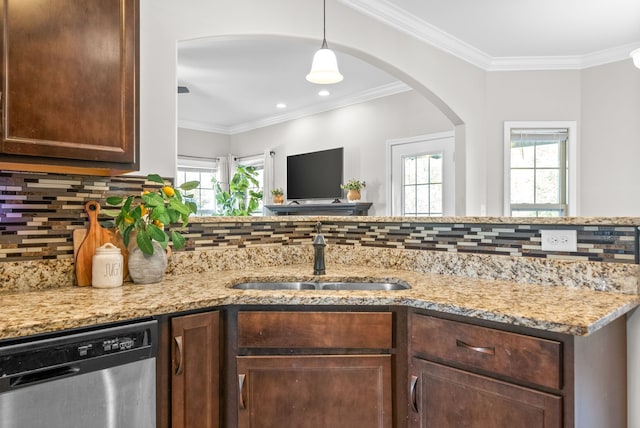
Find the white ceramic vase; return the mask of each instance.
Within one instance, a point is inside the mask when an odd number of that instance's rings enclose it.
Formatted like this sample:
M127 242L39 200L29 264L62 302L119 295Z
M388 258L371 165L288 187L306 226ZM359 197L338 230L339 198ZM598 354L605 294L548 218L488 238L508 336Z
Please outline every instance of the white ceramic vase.
M167 264L167 254L160 244L155 241L151 241L155 251L152 255L148 255L142 252L137 245L131 245L129 251L128 264L129 274L134 283L145 284L157 283L162 281Z

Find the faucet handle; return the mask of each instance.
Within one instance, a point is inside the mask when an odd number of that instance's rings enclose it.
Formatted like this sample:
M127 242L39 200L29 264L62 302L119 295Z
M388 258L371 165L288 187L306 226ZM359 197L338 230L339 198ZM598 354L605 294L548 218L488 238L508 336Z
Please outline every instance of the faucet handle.
M315 229L316 233L320 233L321 231L322 224L321 222L317 222L315 226Z

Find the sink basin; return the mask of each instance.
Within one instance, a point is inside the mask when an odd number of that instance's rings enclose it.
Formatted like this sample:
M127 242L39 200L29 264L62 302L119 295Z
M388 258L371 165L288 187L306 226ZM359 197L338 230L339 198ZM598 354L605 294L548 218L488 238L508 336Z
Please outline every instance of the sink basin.
M231 288L237 289L260 290L316 290L316 286L315 283L296 282L248 282L235 285Z
M389 291L394 290L405 290L411 287L405 284L393 282L301 282L245 282L233 286L234 289L257 290L330 290L334 291L347 290Z
M326 282L324 283L317 283L320 285L320 289L325 290L366 290L381 291L402 290L409 289L411 286L399 283L387 283L365 282Z

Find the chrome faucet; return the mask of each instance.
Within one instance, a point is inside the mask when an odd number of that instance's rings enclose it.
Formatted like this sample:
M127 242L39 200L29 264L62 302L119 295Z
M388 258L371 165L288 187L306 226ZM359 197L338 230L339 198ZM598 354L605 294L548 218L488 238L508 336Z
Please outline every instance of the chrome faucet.
M313 241L314 253L314 275L325 275L325 263L324 250L326 243L323 235L320 233L322 224L318 221L315 226L316 231L316 235Z

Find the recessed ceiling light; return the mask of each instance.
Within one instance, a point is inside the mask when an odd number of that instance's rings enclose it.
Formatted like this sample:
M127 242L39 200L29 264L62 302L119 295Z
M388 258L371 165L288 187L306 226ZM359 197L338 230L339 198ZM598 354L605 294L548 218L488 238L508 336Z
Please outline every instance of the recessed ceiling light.
M284 103L280 103L276 104L276 106L278 109L283 109L287 107L288 106Z
M330 94L331 93L327 90L320 90L318 93L318 95L323 97L325 96L329 96Z

